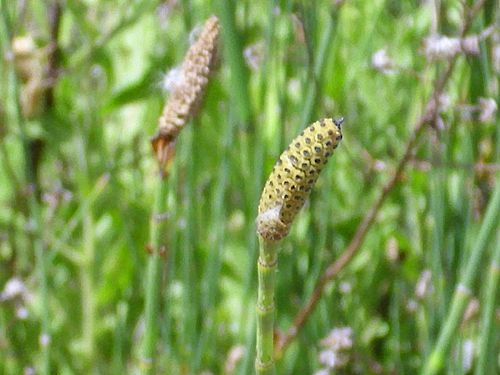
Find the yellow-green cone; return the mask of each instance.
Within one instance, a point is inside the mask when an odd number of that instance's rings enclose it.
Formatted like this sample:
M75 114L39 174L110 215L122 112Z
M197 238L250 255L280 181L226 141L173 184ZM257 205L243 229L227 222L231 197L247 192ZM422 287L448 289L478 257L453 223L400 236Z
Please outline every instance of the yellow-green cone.
M343 120L323 119L312 124L293 140L286 150L281 155L266 183L259 204L257 222L257 231L264 239L274 241L279 240L286 236L296 215L304 203L316 181L324 165L325 165L342 138L341 127Z

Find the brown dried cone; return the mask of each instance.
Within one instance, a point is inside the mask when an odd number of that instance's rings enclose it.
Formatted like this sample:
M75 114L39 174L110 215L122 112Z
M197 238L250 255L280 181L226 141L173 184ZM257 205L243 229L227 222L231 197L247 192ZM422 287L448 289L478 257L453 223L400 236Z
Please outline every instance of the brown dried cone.
M31 36L18 36L13 39L12 46L15 68L21 83L20 95L20 99L23 116L29 120L39 115L43 108L43 102L47 87L43 65L46 63L43 58L43 54L41 50L37 48L33 39Z
M296 215L305 202L323 167L325 165L342 138L341 127L343 120L323 119L312 124L293 140L289 146L280 157L265 185L259 204L257 222L257 231L264 239L274 241L280 240L288 234L291 225Z
M189 120L196 115L201 105L205 89L211 75L216 69L218 57L219 24L217 16L211 16L206 22L196 42L192 44L185 56L180 72L181 77L170 96L168 101L159 120L158 132L152 139L152 145L162 170L166 168L173 156L175 141L179 133Z

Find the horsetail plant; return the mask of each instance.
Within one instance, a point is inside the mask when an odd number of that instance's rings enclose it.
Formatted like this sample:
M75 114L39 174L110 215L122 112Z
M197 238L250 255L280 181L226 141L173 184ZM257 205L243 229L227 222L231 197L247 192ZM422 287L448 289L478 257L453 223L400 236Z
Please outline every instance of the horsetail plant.
M342 139L341 126L343 122L343 118L337 120L323 119L312 124L296 137L282 154L273 169L266 183L259 203L257 221L256 219L260 248L258 262L257 332L256 358L255 367L258 375L275 374L274 355L274 300L275 272L277 268L277 252L280 241L287 236L294 219L298 212L304 204L322 169Z
M191 46L187 52L175 84L161 116L159 121L157 134L152 138L152 146L159 165L159 175L150 230L150 244L151 256L149 256L146 283L145 312L145 331L141 351L141 369L143 373L154 373L154 353L156 348L160 285L161 257L165 251L163 246L164 226L164 213L166 209L166 196L168 192L166 180L173 161L176 138L189 120L195 117L201 106L205 90L211 76L216 68L219 34L219 23L217 17L211 16L205 23L197 39Z

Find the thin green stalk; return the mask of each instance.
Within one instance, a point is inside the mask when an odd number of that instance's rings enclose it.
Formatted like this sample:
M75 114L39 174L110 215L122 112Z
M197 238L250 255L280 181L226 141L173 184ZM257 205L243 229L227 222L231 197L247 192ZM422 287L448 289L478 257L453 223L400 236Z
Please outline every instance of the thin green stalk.
M493 373L494 356L490 356L495 345L494 340L499 340L493 336L494 328L493 328L495 312L495 298L497 293L500 276L500 231L497 235L496 247L493 255L487 280L485 293L482 305L483 307L482 321L481 331L479 337L479 346L478 350L479 356L476 369L476 375L485 375L489 373ZM489 367L492 372L488 372Z
M307 91L302 111L300 124L306 124L310 122L312 118L320 87L319 86L319 82L321 82L321 76L328 56L331 49L332 41L336 28L335 28L338 11L336 8L328 19L325 31L323 32L317 55L312 59L314 62L314 66L312 70L312 77L308 77L314 81L312 85L308 79L307 87Z
M440 332L437 343L425 364L422 374L427 375L437 374L443 366L454 334L462 319L465 308L471 296L471 290L472 284L480 269L480 262L487 247L489 238L494 230L498 225L497 221L500 211L500 178L497 178L494 194L488 206L487 211L476 242L473 248L461 281L458 285L456 289L453 297L450 311L443 327Z
M77 160L78 166L77 183L80 190L80 194L82 222L82 246L81 265L79 269L79 277L81 289L81 299L82 321L81 327L82 347L82 359L84 371L88 373L93 373L97 372L96 351L97 304L96 295L96 243L95 224L93 207L93 202L88 198L94 182L90 165L90 158L91 150L94 145L88 142L90 132L93 127L99 124L95 116L96 112L91 111L84 117L85 121L78 130L78 135L75 139L78 159ZM95 102L88 95L87 108L96 108Z
M181 187L185 194L185 200L183 205L185 208L184 215L186 221L186 225L182 232L181 248L183 249L182 254L182 277L184 289L183 298L183 354L187 355L185 359L192 365L192 353L198 338L196 332L197 320L199 305L198 303L196 269L195 257L197 253L198 239L196 217L196 202L198 198L196 190L196 185L197 173L196 168L199 163L195 160L196 156L195 150L197 142L194 125L185 131L186 140L184 149L185 153L186 171L186 178Z
M19 100L19 83L16 75L14 74L12 95L15 99L16 118L19 129L20 139L22 143L24 159L25 182L29 187L31 191L28 195L28 219L31 225L30 237L35 255L35 263L36 273L38 277L41 308L41 331L40 335L41 339L41 362L39 374L50 374L50 341L51 337L50 326L50 317L48 297L48 285L47 270L49 258L44 246L43 238L41 210L39 203L36 196L37 184L35 172L33 171L30 157L29 137L27 131ZM13 30L6 1L1 0L1 11L3 26L7 39L3 36L2 43L9 44L13 37Z
M243 57L243 45L239 31L237 30L235 18L235 2L232 1L218 0L218 4L219 10L218 14L220 19L222 34L222 38L224 45L224 58L230 70L230 76L231 86L234 90L233 94L234 102L237 110L235 112L239 115L241 123L248 125L251 117L251 105L248 89L248 74Z
M42 362L40 372L42 374L51 374L50 365L50 345L51 336L49 303L48 298L48 281L47 272L49 255L45 250L42 239L41 218L40 208L37 200L34 194L30 194L29 201L29 205L31 214L31 218L33 221L33 244L35 252L36 264L41 300L41 337L47 337L49 341L41 340Z
M0 309L0 340L6 344L7 350L0 351L0 372L5 373L9 373L9 363L8 358L11 351L7 348L12 348L12 345L10 345L10 341L7 335L7 328L8 324L7 323L9 319L5 316L6 314L5 309ZM11 371L12 373L15 371Z
M164 220L163 216L166 209L167 201L168 184L166 178L159 175L156 184L155 200L151 219L150 228L151 253L148 260L145 290L145 330L141 352L141 374L153 374L155 366L155 352L159 328L158 330L160 291L161 284L160 279L161 274L162 246Z
M160 334L162 339L161 347L165 348L169 355L179 358L179 334L177 328L178 322L174 313L175 306L172 302L172 295L167 287L161 297L162 310L158 313L161 318ZM165 265L165 277L164 282L167 286L171 285L172 280L176 279L179 272L178 262L178 255L182 253L180 246L182 237L181 229L178 227L168 232L168 260ZM179 164L174 164L169 173L169 184L171 188L165 192L165 200L173 204L167 203L168 215L170 223L178 221L182 214L182 204L178 204L175 200L171 201L172 195L177 196L177 194L174 187L179 185L178 181L182 179L182 171L180 171Z
M184 10L183 12L184 24L185 29L189 32L192 28L192 22L193 8L192 4L190 0L183 0L182 2L182 6Z
M244 295L242 299L242 306L248 306L255 297L255 270L253 265L253 273L250 268L254 263L257 256L257 239L254 226L249 226L246 243L249 254L248 258L250 261L245 273L244 286ZM263 154L262 142L257 141L261 137L256 137L256 141L254 144L254 152L253 157L254 163L251 169L254 171L253 184L251 184L248 197L257 203L262 190ZM240 321L240 332L246 332L247 336L246 345L247 348L254 347L255 333L255 325L254 314L251 314L249 310L243 308ZM248 373L253 369L254 355L248 350L243 361L242 371L243 375ZM255 215L256 207L250 206L251 208L249 216Z
M95 365L94 361L95 357L95 323L96 317L95 280L94 276L95 268L95 227L90 204L86 203L84 198L82 198L84 207L83 212L83 227L82 231L83 245L83 255L80 270L80 283L82 290L81 298L82 306L82 336L85 367L89 372Z
M273 0L268 3L269 26L266 32L266 57L263 65L263 69L259 77L259 84L263 93L259 96L260 102L258 108L262 108L265 115L265 123L260 131L255 134L263 136L263 140L266 150L269 154L278 153L283 146L280 141L280 134L282 133L281 118L281 104L284 91L282 81L284 63L282 58L286 54L281 50L282 46L277 32L279 21L279 16L273 11L278 5L278 0ZM255 273L252 267L252 275Z
M116 311L117 323L114 336L113 343L113 351L111 365L112 370L114 374L127 373L124 365L126 362L124 356L124 345L126 341L128 334L126 324L127 316L129 311L129 307L125 301L120 301L116 307Z
M262 189L262 182L264 159L263 136L261 127L257 126L253 146L253 164L251 168L253 175L252 179L253 183L248 191L248 202L258 202ZM245 273L244 286L244 295L242 299L242 306L248 306L255 297L254 284L255 286L255 270L252 265L257 257L257 239L255 235L255 226L249 226L246 242L249 254L248 256L250 261ZM240 332L245 332L247 338L245 348L253 348L255 344L255 314L249 314L248 308L241 311ZM254 354L248 349L242 363L240 374L250 374L254 365ZM250 203L249 212L250 218L255 214L256 208Z
M445 318L447 303L453 290L448 295L448 300L446 297L445 287L443 282L446 276L444 270L446 267L443 263L445 247L445 241L446 223L445 219L446 213L446 169L435 168L431 171L429 175L431 193L430 196L430 202L433 221L433 228L430 239L431 247L428 254L430 266L433 275L434 301L428 305L429 320L430 324L429 329L434 332L440 327ZM439 146L431 145L431 151L432 157L436 164L443 162L443 152ZM427 349L432 350L432 345ZM450 288L452 290L453 284Z
M220 218L226 217L225 196L229 175L229 156L233 143L234 122L232 120L233 116L231 112L227 119L227 125L224 129L222 145L223 149L220 162L220 166L217 179L218 183L213 196L211 222L214 229L214 240L213 238L214 249L208 253L207 269L202 286L202 306L204 313L203 329L199 338L198 343L193 370L198 370L200 366L202 355L213 354L214 358L218 348L212 344L216 336L217 327L213 323L216 319L216 307L218 302L220 274L222 263L223 250L225 246L225 236L226 226L220 223Z
M258 263L258 289L257 312L256 360L255 365L257 375L266 375L275 374L274 353L274 316L275 308L274 304L275 284L275 278L278 258L277 253L279 241L268 241L259 236L259 243L260 247Z

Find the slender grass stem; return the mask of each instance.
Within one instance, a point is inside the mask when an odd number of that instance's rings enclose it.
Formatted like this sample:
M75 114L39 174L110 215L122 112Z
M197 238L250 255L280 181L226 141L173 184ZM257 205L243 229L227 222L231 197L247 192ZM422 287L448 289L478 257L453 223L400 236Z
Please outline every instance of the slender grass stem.
M497 233L497 238L495 251L493 255L488 276L483 304L482 324L479 339L479 356L476 369L476 375L483 375L488 374L490 363L494 363L494 361L488 361L489 358L494 359L488 356L492 354L491 348L494 347L493 327L495 311L495 297L498 290L498 286L500 277L500 233ZM494 372L491 366L491 373Z
M182 265L183 275L182 280L184 285L183 302L183 308L184 312L183 317L184 352L190 361L196 341L198 338L196 334L197 319L198 297L196 285L197 280L196 259L197 247L199 243L197 234L196 211L196 180L197 176L196 169L197 162L194 159L194 152L196 140L196 136L194 127L192 127L185 132L186 140L184 149L186 158L186 179L182 189L185 195L184 212L186 222L186 226L182 232Z
M41 220L40 209L37 201L34 195L30 195L29 202L30 211L32 214L32 220L34 221L33 244L35 252L37 273L39 281L40 294L41 298L41 323L42 329L41 334L41 338L45 336L49 339L47 343L46 340L41 340L42 360L40 374L50 374L50 342L51 336L49 303L48 280L47 274L48 264L48 255L45 251L42 240L42 232L40 224Z
M322 35L317 55L313 58L309 59L314 61L314 67L312 67L311 71L313 75L313 84L307 83L307 91L302 111L300 124L309 123L313 117L313 113L320 88L319 84L324 67L331 48L332 40L335 34L335 28L337 16L337 9L331 12L332 13L327 22L326 28Z
M75 147L78 156L76 164L78 166L76 178L80 193L82 225L82 238L81 245L82 249L79 275L81 290L81 308L82 318L81 323L82 361L84 371L90 373L97 372L96 358L97 354L96 347L97 319L96 276L98 272L98 264L96 260L96 226L94 204L89 196L95 183L92 167L91 157L94 145L89 140L92 129L97 129L100 124L93 112L89 112L84 118L84 122L78 130L75 139ZM91 100L89 95L87 103L88 108L96 108L96 104Z
M428 255L431 270L434 276L434 287L435 303L429 305L429 314L431 317L431 327L438 327L444 319L446 302L446 293L442 277L438 276L443 274L446 265L443 264L443 258L442 254L445 246L446 189L446 170L435 169L429 174L431 191L430 200L432 216L434 225L431 238L432 244ZM442 151L438 145L432 148L433 158L441 162L444 156Z
M277 253L279 242L275 241L268 241L259 236L259 241L260 247L258 263L258 289L257 312L257 330L256 359L255 366L257 374L262 375L275 374L274 355L274 316L275 308L274 301L275 277L277 266Z
M83 237L84 241L83 248L83 259L80 270L80 283L82 290L81 298L82 304L82 335L84 354L85 368L91 370L92 364L95 354L95 321L96 317L95 282L94 278L95 260L95 227L91 208L86 202L83 214Z
M113 348L112 363L111 367L114 373L125 373L126 371L124 364L125 364L124 357L124 344L126 337L127 339L126 321L128 313L128 307L126 303L120 300L116 307L117 323L117 327L114 335L113 342Z
M462 279L455 290L452 301L451 308L443 327L440 332L437 343L425 364L422 374L427 375L437 374L443 366L455 332L462 319L465 308L471 296L471 291L472 284L480 269L480 262L487 248L488 241L493 231L497 226L497 222L500 211L500 179L497 178L495 192L488 206L486 214L478 236L463 274Z
M150 227L151 254L148 261L145 290L145 332L141 352L141 374L150 374L154 373L155 355L155 350L157 341L160 293L160 288L161 264L163 248L162 244L164 221L163 214L166 209L166 198L168 190L167 179L159 175L157 181L155 196L155 200Z
M212 216L211 221L214 227L214 249L209 253L207 263L207 271L204 279L202 293L202 306L205 312L204 321L204 327L198 341L195 364L194 368L198 370L203 353L211 352L216 353L218 348L213 345L208 345L211 339L216 336L216 328L213 323L216 319L215 315L217 302L220 293L219 281L222 264L223 249L226 243L225 235L226 227L218 223L219 218L226 217L224 195L227 189L229 170L228 156L232 146L234 126L226 126L224 132L222 145L223 150L217 179L219 182L213 196L212 207ZM230 114L227 118L233 118ZM231 120L227 122L231 125Z
M239 120L245 125L250 122L251 114L251 104L248 91L248 73L244 63L241 38L236 26L235 17L235 3L231 1L218 0L220 22L222 31L222 37L224 45L225 59L230 70L230 75L234 92L234 103L237 109L236 113L239 113Z

